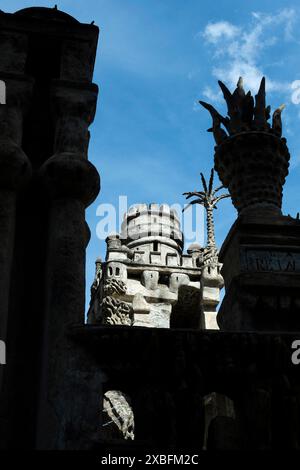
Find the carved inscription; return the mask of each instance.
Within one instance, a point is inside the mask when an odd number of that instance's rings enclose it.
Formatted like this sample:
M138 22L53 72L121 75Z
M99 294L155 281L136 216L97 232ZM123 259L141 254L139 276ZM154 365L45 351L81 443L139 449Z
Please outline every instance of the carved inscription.
M276 250L258 250L246 248L241 248L241 258L242 270L252 272L254 271L259 272L300 272L300 253L296 252Z

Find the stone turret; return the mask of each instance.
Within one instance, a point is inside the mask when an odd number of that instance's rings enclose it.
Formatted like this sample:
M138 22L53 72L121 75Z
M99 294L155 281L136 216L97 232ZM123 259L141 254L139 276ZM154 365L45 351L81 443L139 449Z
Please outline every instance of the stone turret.
M183 246L183 235L180 229L180 222L177 213L167 205L150 204L148 207L146 204L141 204L132 207L124 216L121 235L128 247L140 253L146 263L147 260L151 264L179 264Z

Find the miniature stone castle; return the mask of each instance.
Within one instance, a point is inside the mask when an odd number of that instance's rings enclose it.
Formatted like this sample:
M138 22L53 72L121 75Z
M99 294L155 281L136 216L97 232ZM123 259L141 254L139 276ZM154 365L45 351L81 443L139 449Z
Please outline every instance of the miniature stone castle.
M172 328L187 327L203 329L219 329L216 320L216 310L220 297L220 290L223 286L223 280L220 273L221 265L216 259L205 257L206 250L196 243L189 246L187 254L183 254L183 235L180 229L180 222L177 213L167 205L149 204L141 204L132 207L124 216L121 233L107 237L107 250L106 261L97 260L95 278L91 290L91 302L88 314L88 323L93 324L130 325L136 326Z

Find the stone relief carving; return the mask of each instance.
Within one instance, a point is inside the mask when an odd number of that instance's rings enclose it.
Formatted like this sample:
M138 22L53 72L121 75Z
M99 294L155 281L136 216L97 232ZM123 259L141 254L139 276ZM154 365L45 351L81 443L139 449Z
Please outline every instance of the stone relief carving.
M110 278L106 280L104 287L104 293L106 296L109 295L117 294L118 295L122 295L126 294L127 288L126 284L123 280L112 278Z
M250 249L241 248L241 267L244 271L251 272L300 272L300 253L296 252L279 250L272 250L249 248Z
M133 322L133 314L132 307L127 303L110 296L106 296L102 302L102 308L104 323L112 325L124 325L131 326Z
M128 399L125 394L119 391L115 390L110 390L104 394L103 402L103 406L104 420L103 426L107 427L109 425L115 427L118 434L122 434L120 436L126 440L134 440L134 415ZM110 434L107 431L106 434Z

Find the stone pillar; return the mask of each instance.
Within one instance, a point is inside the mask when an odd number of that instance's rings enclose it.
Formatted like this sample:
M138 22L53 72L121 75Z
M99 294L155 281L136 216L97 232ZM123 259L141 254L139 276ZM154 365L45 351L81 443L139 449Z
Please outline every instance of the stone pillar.
M223 83L219 81L228 109L228 116L222 117L211 105L201 102L205 108L209 110L213 119L212 131L216 142L214 160L217 173L224 187L228 188L233 203L238 213L238 218L227 237L220 251L220 260L223 264L222 274L225 282L226 293L218 314L218 323L223 330L273 330L290 331L300 328L300 316L299 275L300 271L299 252L299 221L282 215L282 204L283 186L288 172L290 156L282 130L281 113L284 106L279 106L274 112L269 124L271 106L266 106L265 78L263 78L254 100L250 92L246 93L243 87L243 79L239 78L235 92L231 93Z
M220 300L220 291L224 285L224 281L222 276L220 273L222 265L219 263L211 265L204 265L201 272L201 279L200 283L201 287L201 311L202 309L201 327L204 329L219 329L216 318L217 316L217 312L216 310Z
M300 282L299 278L300 270L300 224L298 220L290 217L276 216L265 217L247 214L247 217L240 217L233 226L223 244L220 254L220 259L223 263L222 273L225 281L226 293L218 313L218 324L222 330L258 330L299 331L300 325Z
M85 251L89 236L87 232L85 220L85 209L95 198L99 191L100 182L97 170L86 158L88 142L88 126L93 120L97 96L97 87L93 85L80 87L63 81L54 85L54 117L56 126L55 153L42 167L40 171L41 183L50 202L49 239L48 237L46 287L47 297L45 331L43 358L43 367L44 373L41 386L41 398L38 429L37 448L78 448L81 444L75 436L78 431L82 437L85 433L84 402L81 396L70 400L77 386L82 389L84 366L79 348L75 347L68 335L73 324L84 324L85 296Z
M15 235L16 201L18 191L29 181L31 174L31 165L27 157L21 148L22 136L23 115L26 110L32 87L32 82L28 79L10 76L1 74L6 84L7 104L0 104L0 336L1 340L6 340L8 315L9 296L13 255ZM2 387L2 380L3 368L0 368L0 392Z

